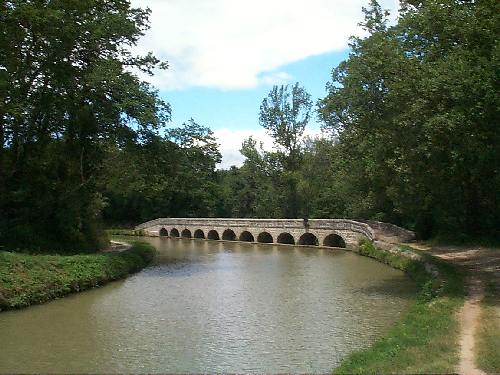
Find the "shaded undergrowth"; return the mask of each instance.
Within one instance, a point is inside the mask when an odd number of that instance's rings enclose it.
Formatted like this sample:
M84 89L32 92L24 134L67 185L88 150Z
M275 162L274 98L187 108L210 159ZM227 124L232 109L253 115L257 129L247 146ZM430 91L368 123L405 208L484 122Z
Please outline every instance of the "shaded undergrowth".
M412 259L408 254L414 251L407 248L400 248L398 253L393 253L376 248L370 241L360 245L360 254L371 257L405 272L416 281L419 290L418 295L405 317L399 322L381 339L367 349L351 354L333 372L337 374L366 373L451 373L455 371L459 360L458 344L459 330L456 314L465 300L464 274L454 266L426 254L419 254L419 259Z
M474 247L492 247L496 248L500 247L500 230L488 236L485 235L481 236L472 236L461 233L458 233L454 231L454 232L446 234L441 234L430 239L426 241L429 245L434 246L451 246Z
M106 232L109 236L145 236L145 232L143 230L125 229L107 229Z
M99 286L109 281L122 278L143 268L153 259L155 251L151 245L145 243L135 242L131 248L125 251L84 255L63 256L59 255L34 255L6 252L0 252L0 310L20 308L41 303L72 293Z

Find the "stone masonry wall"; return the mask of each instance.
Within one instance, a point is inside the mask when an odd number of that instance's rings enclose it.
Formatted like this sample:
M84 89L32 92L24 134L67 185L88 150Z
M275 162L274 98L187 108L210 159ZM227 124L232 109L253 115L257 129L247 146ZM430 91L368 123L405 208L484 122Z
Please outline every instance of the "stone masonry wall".
M310 233L316 237L318 246L328 245L324 240L330 235L338 235L345 243L345 248L355 249L361 239L365 238L371 240L375 239L374 233L368 224L351 220L339 219L311 219L306 223L300 219L230 219L208 218L159 218L137 226L136 229L142 229L150 236L159 236L162 229L166 230L169 236L174 228L181 234L183 230L188 229L192 238L196 230L202 230L205 238L210 230L216 230L221 240L224 232L229 229L234 232L237 241L243 232L249 232L253 236L254 242L258 241L259 234L266 232L272 236L272 243L277 243L279 234L287 233L293 236L295 244L299 244L305 233Z

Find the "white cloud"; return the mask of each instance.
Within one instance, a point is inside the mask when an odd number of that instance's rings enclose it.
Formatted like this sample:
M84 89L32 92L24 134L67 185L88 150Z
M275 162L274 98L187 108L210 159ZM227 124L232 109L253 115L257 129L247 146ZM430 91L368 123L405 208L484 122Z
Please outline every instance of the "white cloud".
M359 32L358 22L362 19L361 7L367 4L367 0L185 0L132 0L133 5L152 8L151 29L141 40L136 52L153 51L157 57L169 61L170 69L159 73L150 80L156 86L163 89L177 89L195 86L213 87L223 89L251 88L263 83L283 82L290 78L285 72L276 72L280 66L311 56L347 48L348 37ZM397 0L385 0L381 2L385 8L396 9Z
M286 83L286 82L291 80L292 78L288 73L284 72L276 72L274 73L270 73L262 74L260 78L259 76L259 81L267 85L277 85Z
M218 168L226 169L233 165L240 166L243 164L244 158L239 151L243 141L251 136L258 142L263 142L264 149L271 150L273 145L272 138L268 136L263 128L259 128L258 130L234 130L226 128L222 128L214 130L214 134L217 139L220 146L219 149L222 155L222 163L218 165Z
M262 142L264 150L269 151L273 149L273 139L266 133L265 129L261 128L254 130L234 130L226 128L222 128L214 131L214 134L217 139L220 146L219 149L222 155L222 162L217 167L221 169L226 169L234 165L239 167L243 164L244 158L239 151L243 141L251 136L259 143ZM306 128L305 135L313 137L321 135L320 130L310 127Z

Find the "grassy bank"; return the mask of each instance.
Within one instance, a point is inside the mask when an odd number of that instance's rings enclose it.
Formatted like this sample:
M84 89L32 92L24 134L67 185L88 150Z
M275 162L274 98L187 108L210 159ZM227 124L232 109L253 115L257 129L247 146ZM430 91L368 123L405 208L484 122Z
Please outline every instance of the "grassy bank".
M98 286L110 281L122 278L145 267L152 260L155 251L153 247L144 243L134 243L130 249L119 253L103 253L91 255L75 255L71 256L49 255L33 255L5 252L0 252L0 310L19 308L41 303L74 292L80 291Z
M500 373L500 352L498 348L500 348L500 298L494 284L490 283L486 287L484 299L481 306L482 310L478 328L476 350L477 366L484 371L488 373Z
M410 259L402 254L393 254L376 248L372 243L367 242L361 245L360 254L371 257L407 273L417 282L419 289L419 295L403 320L397 323L386 336L367 349L353 354L346 358L333 373L337 374L366 373L453 373L458 365L458 343L459 327L456 318L456 313L464 301L465 292L463 275L454 266L429 256L422 255L426 263L439 273L434 274L428 270L422 261ZM402 248L402 252L411 250Z

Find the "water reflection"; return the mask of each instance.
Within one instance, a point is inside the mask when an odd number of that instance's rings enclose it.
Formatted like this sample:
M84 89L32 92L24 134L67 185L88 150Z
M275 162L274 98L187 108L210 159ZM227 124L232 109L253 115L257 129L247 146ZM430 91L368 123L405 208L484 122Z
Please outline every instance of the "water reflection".
M345 251L209 241L157 239L146 239L156 246L159 252L154 265L124 281L116 282L104 287L24 310L0 314L0 372L80 372L129 372L328 372L347 354L372 342L401 316L413 291L412 283L399 272L374 261Z

